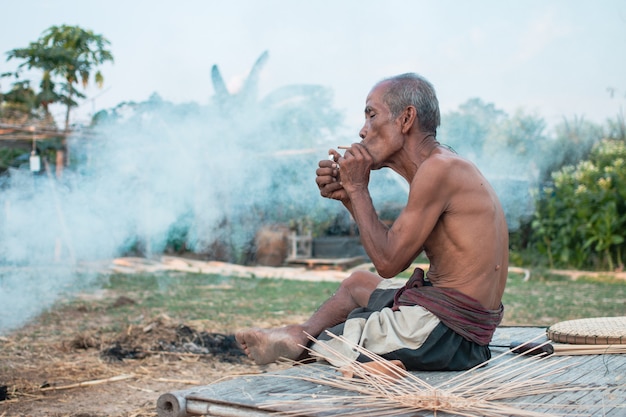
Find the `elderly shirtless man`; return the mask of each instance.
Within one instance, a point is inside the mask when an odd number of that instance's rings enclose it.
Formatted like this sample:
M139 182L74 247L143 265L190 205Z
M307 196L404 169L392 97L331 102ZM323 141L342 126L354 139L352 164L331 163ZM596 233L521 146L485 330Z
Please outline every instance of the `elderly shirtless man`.
M280 358L301 359L308 343L307 334L318 338L310 349L321 354L328 345L343 352L349 360L369 360L326 333L338 334L389 360L401 360L408 370L466 370L490 358L489 343L503 312L502 299L508 271L508 231L502 207L492 187L475 166L438 142L435 134L440 122L439 106L434 89L428 81L416 74L404 74L383 80L374 86L366 100L364 125L360 132L361 142L352 144L342 157L335 149L329 151L334 160L320 160L316 181L323 197L339 200L352 215L359 229L361 241L378 274L362 271L354 272L342 282L338 290L305 323L272 329L250 329L236 333L236 338L250 358L260 365L273 362ZM407 204L391 227L386 226L378 218L368 190L370 171L387 167L394 170L410 184ZM404 286L392 285L396 280L388 280L408 268L423 250L430 262L427 273L418 268Z

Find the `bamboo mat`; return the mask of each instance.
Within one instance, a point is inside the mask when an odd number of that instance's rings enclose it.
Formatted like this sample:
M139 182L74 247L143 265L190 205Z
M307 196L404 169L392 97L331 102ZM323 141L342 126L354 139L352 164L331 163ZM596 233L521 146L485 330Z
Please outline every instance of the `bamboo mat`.
M622 376L626 374L626 355L550 356L544 359L532 356L503 354L512 342L530 340L537 342L546 341L546 328L528 327L499 327L496 331L492 344L504 346L492 348L494 363L476 369L471 377L487 373L504 378L514 369L520 368L529 372L542 372L540 378L552 383L563 383L571 388L562 392L544 392L525 398L511 398L507 404L532 413L545 412L560 415L623 417L626 410L626 387ZM299 406L299 415L310 417L334 417L344 415L381 415L349 408L368 406L367 399L354 390L347 391L329 385L310 382L309 377L338 371L321 364L288 367L280 371L228 378L215 383L172 392L162 393L157 402L158 417L218 416L225 417L259 417L274 416L285 410L275 404L281 399L293 403L295 408L302 401L318 401L331 406L321 410ZM423 372L411 373L434 386L445 387L464 372ZM450 415L440 412L424 411L394 410L382 415L402 417ZM591 390L578 389L577 384L590 384ZM563 372L553 372L554 367L563 367ZM534 383L528 383L524 389L531 389ZM498 389L504 389L503 384L498 384Z
M611 317L589 318L565 321L557 323L549 327L547 331L547 335L550 340L560 343L592 345L605 345L626 344L626 316L620 317Z

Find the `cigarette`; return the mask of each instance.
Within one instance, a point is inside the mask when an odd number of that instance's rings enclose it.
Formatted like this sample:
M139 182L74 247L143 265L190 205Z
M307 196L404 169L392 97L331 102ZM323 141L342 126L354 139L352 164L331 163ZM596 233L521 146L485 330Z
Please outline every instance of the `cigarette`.
M340 146L342 145L336 147L339 149L344 149L342 150L350 149L350 146Z

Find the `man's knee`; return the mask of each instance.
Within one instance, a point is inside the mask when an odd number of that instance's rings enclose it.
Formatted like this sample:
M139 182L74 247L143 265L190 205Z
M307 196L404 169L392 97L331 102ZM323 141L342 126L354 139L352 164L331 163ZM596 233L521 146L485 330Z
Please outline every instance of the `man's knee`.
M355 302L362 307L366 306L371 294L382 280L381 277L368 271L355 271L342 281L341 288L349 293Z

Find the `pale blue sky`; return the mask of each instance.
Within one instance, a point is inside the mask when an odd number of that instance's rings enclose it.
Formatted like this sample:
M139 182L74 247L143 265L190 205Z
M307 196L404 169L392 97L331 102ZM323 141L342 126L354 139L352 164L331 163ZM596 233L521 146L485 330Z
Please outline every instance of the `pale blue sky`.
M620 0L432 1L386 0L320 1L251 0L211 1L111 0L104 2L68 0L22 0L3 3L0 31L0 73L12 70L16 64L5 61L7 50L26 46L51 25L70 24L93 30L109 39L116 63L102 67L106 82L103 90L89 89L86 93L95 100L85 102L76 114L83 118L95 111L114 106L122 101L143 101L156 91L165 99L175 102L195 101L204 104L213 93L210 77L210 67L216 63L233 89L244 77L263 50L269 50L270 57L261 77L261 94L288 84L319 84L333 88L336 106L345 112L348 126L357 129L362 117L363 102L372 84L385 76L412 71L420 73L432 81L438 92L443 112L453 109L470 98L479 97L511 113L519 109L537 113L550 121L577 116L600 122L617 114L626 102L626 2ZM617 88L616 96L611 99L606 87ZM2 89L8 89L8 82L3 79Z

